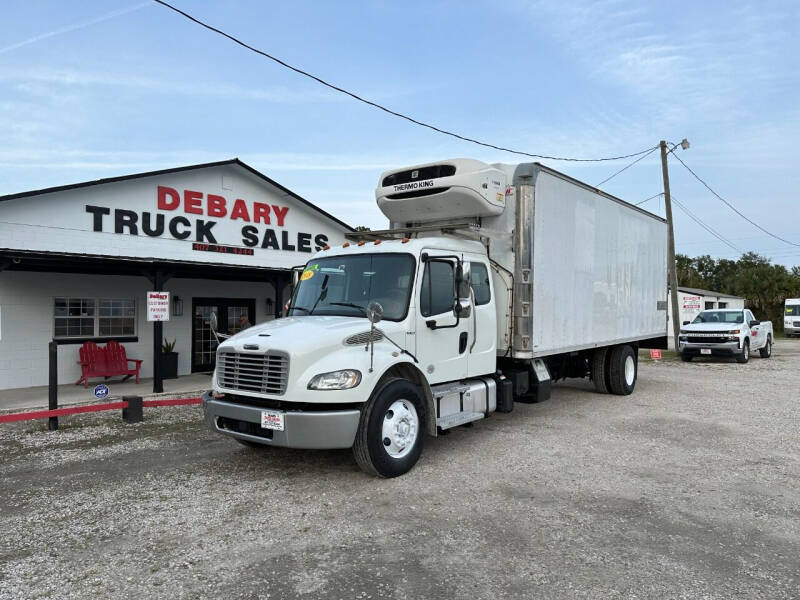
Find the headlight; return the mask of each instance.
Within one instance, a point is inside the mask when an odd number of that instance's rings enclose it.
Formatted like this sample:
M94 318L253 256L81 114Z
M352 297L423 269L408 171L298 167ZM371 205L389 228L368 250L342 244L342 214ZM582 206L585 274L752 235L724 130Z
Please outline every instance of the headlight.
M740 330L734 330L729 332L731 336L732 335L738 335L740 334Z
M685 335L689 333L687 330L681 329L680 332L680 334Z
M312 390L339 390L348 389L358 386L361 380L361 372L351 369L346 369L337 371L319 374L312 378L307 387Z

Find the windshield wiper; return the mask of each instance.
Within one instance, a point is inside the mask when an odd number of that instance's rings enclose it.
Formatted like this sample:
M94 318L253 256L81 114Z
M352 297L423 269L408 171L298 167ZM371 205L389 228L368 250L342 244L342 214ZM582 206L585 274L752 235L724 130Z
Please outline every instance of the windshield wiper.
M329 302L328 305L335 305L349 307L358 309L362 312L365 317L366 315L366 309L363 307L354 303L346 302Z
M300 306L290 306L290 310L302 310L308 313L312 312L308 309L308 308Z

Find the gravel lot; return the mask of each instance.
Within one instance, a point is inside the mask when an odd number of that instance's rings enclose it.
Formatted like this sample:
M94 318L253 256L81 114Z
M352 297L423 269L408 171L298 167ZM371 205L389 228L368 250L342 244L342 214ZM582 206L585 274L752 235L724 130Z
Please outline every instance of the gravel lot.
M198 407L146 409L146 422L126 427L117 412L63 419L61 432L43 432L43 423L0 425L0 598L193 598L197 597L254 598L454 598L459 597L800 598L800 340L780 340L770 361L754 357L747 366L728 361L642 362L636 392L630 397L596 396L582 381L557 385L549 402L524 406L428 442L421 461L409 475L393 480L374 480L359 473L349 451L315 452L278 449L251 450L204 430Z

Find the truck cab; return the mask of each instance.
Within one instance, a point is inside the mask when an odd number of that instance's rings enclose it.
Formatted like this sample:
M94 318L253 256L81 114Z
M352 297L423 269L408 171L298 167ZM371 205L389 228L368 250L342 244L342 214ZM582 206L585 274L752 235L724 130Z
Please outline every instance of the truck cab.
M301 448L348 448L356 445L363 404L374 393L390 399L382 402L380 420L372 426L385 450L378 465L370 456L369 439L362 440L362 468L383 475L395 475L417 460L423 434L486 417L495 407L494 381L479 379L496 371L496 308L489 260L480 242L432 237L352 243L318 252L301 271L285 318L254 326L221 343L212 383L214 392L203 397L208 426L249 445L274 445ZM433 400L437 384L462 381L449 396L457 399L444 407Z

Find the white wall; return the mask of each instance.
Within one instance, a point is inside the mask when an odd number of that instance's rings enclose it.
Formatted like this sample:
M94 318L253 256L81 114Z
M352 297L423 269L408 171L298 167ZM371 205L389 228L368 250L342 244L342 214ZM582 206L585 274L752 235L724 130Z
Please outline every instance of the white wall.
M124 344L129 357L144 360L141 373L143 377L152 377L153 351L153 324L146 321L145 294L152 286L145 277L112 276L5 271L0 273L0 389L6 389L48 384L48 344L53 336L53 300L55 296L78 297L136 298L138 341ZM169 340L177 339L176 350L179 354L179 375L191 372L191 345L192 297L254 298L256 311L255 323L270 319L274 316L266 313L266 299L275 297L272 285L267 283L219 281L175 278L165 283L165 290L182 297L184 304L183 317L173 317L164 324L164 336ZM59 383L71 383L77 380L81 371L77 363L79 344L59 345L58 354ZM284 301L288 298L285 290Z

